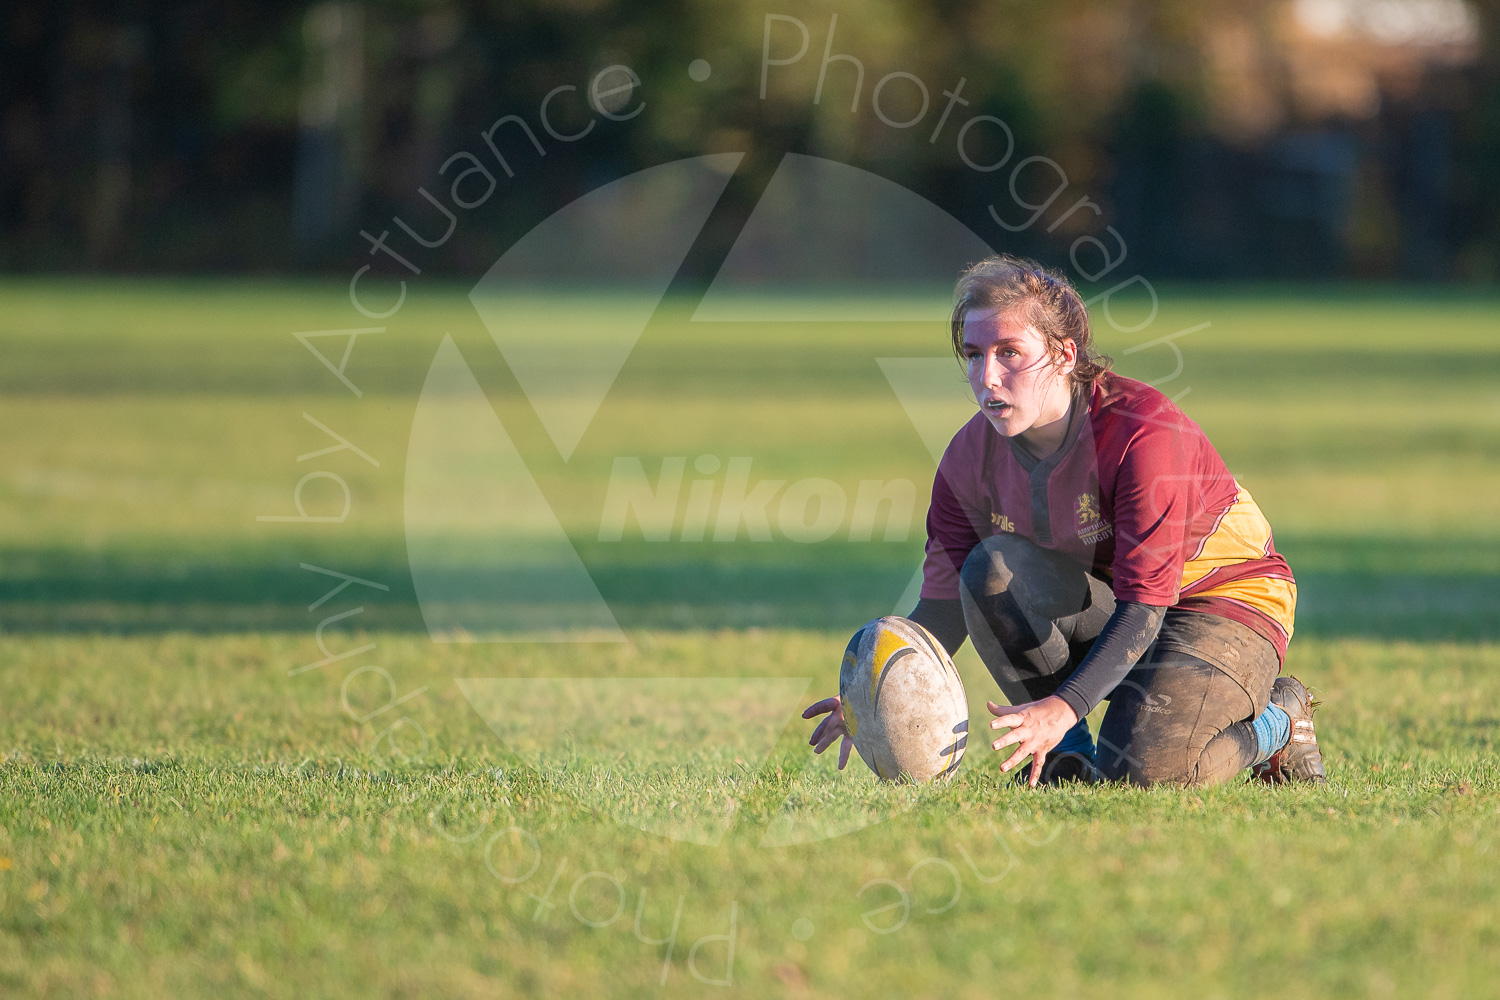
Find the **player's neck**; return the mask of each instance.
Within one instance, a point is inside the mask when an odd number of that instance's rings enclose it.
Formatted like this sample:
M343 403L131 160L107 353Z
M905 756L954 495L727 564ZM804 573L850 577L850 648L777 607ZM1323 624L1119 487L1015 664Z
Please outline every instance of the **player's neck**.
M1066 442L1073 401L1071 392L1061 394L1056 404L1044 411L1030 428L1018 435L1018 440L1026 450L1038 459L1045 459L1059 450Z

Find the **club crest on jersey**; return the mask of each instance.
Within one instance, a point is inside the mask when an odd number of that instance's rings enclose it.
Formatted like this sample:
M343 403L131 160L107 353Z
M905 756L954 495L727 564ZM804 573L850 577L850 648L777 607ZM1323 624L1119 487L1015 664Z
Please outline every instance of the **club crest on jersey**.
M1086 544L1096 544L1111 537L1114 529L1099 513L1095 497L1089 493L1082 493L1077 500L1075 514L1075 524L1080 541Z
M993 512L990 516L992 526L1003 532L1015 532L1014 522L1003 514Z

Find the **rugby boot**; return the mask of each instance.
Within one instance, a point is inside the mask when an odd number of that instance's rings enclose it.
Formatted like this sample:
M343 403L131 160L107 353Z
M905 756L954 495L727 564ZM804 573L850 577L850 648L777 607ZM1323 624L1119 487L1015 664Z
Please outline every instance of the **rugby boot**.
M1038 786L1048 786L1071 782L1090 784L1098 783L1101 779L1095 764L1082 754L1075 752L1050 753L1044 761L1041 776L1038 781ZM1016 784L1027 785L1030 780L1031 764L1027 762L1015 771L1012 780Z
M1291 721L1290 737L1286 745L1264 762L1253 766L1252 771L1254 777L1271 784L1298 782L1324 783L1326 779L1321 755L1316 738L1313 715L1318 706L1303 683L1294 676L1278 677L1273 684L1270 701L1284 710Z

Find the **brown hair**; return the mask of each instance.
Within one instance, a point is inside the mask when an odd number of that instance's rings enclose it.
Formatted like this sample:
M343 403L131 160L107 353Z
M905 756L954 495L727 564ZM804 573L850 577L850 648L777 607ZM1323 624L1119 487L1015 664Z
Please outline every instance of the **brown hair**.
M1076 385L1092 385L1110 369L1112 359L1097 352L1092 343L1089 316L1080 295L1062 275L1048 270L1033 261L1002 254L986 258L968 267L960 276L955 287L951 323L952 346L956 356L963 362L963 325L970 310L998 309L1004 313L1018 308L1045 339L1049 355L1060 359L1063 342L1072 339L1077 349L1076 365L1069 378Z

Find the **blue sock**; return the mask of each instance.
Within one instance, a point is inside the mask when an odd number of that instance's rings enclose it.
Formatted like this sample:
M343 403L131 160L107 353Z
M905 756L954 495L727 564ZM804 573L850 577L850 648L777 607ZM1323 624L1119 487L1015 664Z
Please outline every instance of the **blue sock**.
M1051 751L1050 755L1069 753L1079 754L1092 764L1096 761L1096 748L1086 719L1080 719L1064 736L1057 746Z
M1257 742L1257 756L1251 765L1263 763L1286 745L1289 739L1291 725L1289 716L1283 709L1271 703L1264 712L1250 724Z

